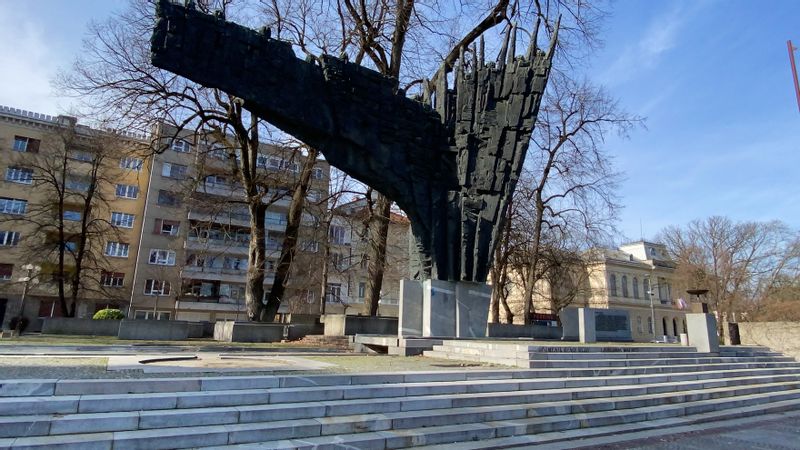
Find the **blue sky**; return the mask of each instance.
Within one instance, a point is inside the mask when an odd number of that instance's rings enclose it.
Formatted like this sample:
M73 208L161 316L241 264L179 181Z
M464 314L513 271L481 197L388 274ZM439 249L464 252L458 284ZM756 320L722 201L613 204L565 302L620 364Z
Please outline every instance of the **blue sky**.
M626 178L620 190L622 204L619 241L640 238L640 228L646 238L654 236L662 227L712 215L725 215L737 220L781 220L800 230L800 185L795 174L800 168L800 118L790 72L786 41L791 39L800 47L800 0L747 1L743 0L681 1L618 0L615 4L603 35L606 45L586 69L591 78L604 85L628 112L647 117L646 129L634 130L626 140L611 135L605 145ZM70 100L54 97L48 82L60 67L67 67L76 55L89 20L102 20L125 3L121 0L0 0L0 104L46 113L59 113L69 108Z

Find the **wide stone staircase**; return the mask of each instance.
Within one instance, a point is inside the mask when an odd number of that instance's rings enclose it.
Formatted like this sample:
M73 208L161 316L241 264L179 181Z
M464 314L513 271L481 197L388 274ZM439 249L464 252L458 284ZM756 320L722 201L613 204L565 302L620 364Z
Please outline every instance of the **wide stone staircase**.
M161 378L97 380L0 380L0 448L149 449L176 448L442 448L507 448L543 445L553 448L586 447L589 438L607 437L619 442L646 429L665 434L691 424L716 424L741 418L800 409L800 363L760 347L727 347L718 354L700 354L690 348L673 346L533 346L468 342L464 345L450 345L448 351L433 350L471 360L494 357L532 364L533 368L502 368L488 367L422 372L361 374Z

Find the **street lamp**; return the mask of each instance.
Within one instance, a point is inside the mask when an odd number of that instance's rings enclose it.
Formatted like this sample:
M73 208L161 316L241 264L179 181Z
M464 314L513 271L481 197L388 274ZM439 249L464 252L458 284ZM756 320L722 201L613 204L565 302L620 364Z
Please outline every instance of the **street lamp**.
M20 317L24 317L25 300L31 283L35 285L39 283L37 276L41 268L40 266L28 263L20 267L27 272L27 275L18 279L18 281L24 283L20 303ZM21 331L21 326L22 320L20 320L17 326L19 331Z
M655 294L653 290L653 285L649 282L649 288L647 292L650 298L651 320L651 330L653 338L653 341L656 341L656 335L655 330L656 324L655 320L654 299Z

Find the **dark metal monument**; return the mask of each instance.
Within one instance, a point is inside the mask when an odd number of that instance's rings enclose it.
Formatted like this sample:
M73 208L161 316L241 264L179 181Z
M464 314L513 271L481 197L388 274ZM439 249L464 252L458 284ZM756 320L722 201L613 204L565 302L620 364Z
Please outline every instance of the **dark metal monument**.
M152 63L208 87L218 88L243 100L243 107L322 152L331 164L389 197L399 205L410 219L415 245L411 252L412 272L417 279L485 283L508 205L522 168L551 65L556 39L554 35L547 51L538 50L534 33L531 45L523 55L516 55L514 28L508 34L496 63L484 63L483 49L472 49L466 59L463 52L453 71L453 86L449 88L447 72L444 67L420 100L410 98L396 86L398 81L346 60L324 55L316 60L301 60L294 55L290 44L270 37L269 30L258 32L184 6L161 0L157 11L158 19L152 38Z

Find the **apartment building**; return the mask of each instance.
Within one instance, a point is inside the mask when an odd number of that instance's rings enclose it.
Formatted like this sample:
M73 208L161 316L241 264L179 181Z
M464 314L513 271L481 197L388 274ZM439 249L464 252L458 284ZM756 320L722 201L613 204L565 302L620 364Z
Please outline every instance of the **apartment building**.
M154 133L162 150L150 160L151 170L143 219L140 251L135 257L137 270L129 306L132 317L202 321L246 319L245 292L250 236L250 214L244 200L243 188L231 172L231 155L239 155L233 143L216 141L207 136L182 133L161 125ZM320 236L317 217L325 211L330 169L324 160L315 163L299 238L300 247L292 270L286 296L282 301L281 312L316 312L318 308L315 294L320 291L322 261L317 253L324 236ZM299 175L304 156L299 152L261 144L256 165L262 169L265 186L264 203L268 205L265 216L267 262L264 288L267 293L274 280L274 271L282 249L293 187Z
M368 314L368 306L365 302L368 276L367 238L364 223L367 213L367 205L365 199L358 199L333 209L328 239L329 246L325 311L329 313ZM397 212L391 212L387 242L386 262L378 312L382 316L397 316L399 305L399 284L401 279L408 278L408 252L410 223L405 216Z
M81 125L72 117L43 115L0 105L0 259L0 323L7 328L10 318L24 313L27 318L58 316L62 314L57 294L58 259L63 247L65 272L71 273L80 259L82 275L75 308L76 317L89 317L100 308L125 305L135 269L133 255L137 253L145 203L145 194L149 172L143 158L135 155L143 148L140 136L103 133ZM88 236L85 242L81 240L81 235ZM65 281L67 291L72 287Z
M43 177L36 169L64 154L62 187L65 194L63 215L67 239L63 244L69 254L79 247L73 240L81 234L71 223L80 224L84 210L96 221L108 224L107 231L89 233L86 248L93 249L93 264L84 267L85 281L75 308L75 317L91 317L96 310L111 306L127 311L130 317L190 320L245 319L244 288L248 264L250 215L245 205L242 188L230 172L231 157L238 155L234 145L158 126L150 136L108 134L78 124L74 118L41 114L0 106L0 256L0 321L7 329L10 318L23 312L28 319L62 315L52 277L54 257L35 251L35 242L55 239L52 232L41 228L41 216L52 212L53 194L43 187ZM315 164L300 233L300 246L281 307L282 312L319 312L323 259L319 253L326 239L318 218L327 210L329 167L322 159ZM257 164L267 181L264 186L267 263L264 287L268 292L274 279L274 269L281 252L292 191L304 158L302 152L265 145L260 146ZM103 197L87 208L80 207L86 191L95 184ZM95 171L102 180L92 183L88 176L98 155L104 162ZM36 270L23 269L32 263Z

